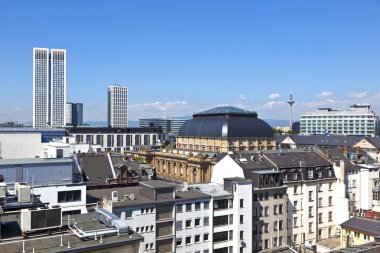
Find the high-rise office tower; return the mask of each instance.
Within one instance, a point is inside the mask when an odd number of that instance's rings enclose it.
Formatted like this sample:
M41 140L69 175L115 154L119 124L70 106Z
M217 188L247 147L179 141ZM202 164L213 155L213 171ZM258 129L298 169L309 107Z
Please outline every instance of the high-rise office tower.
M66 126L83 126L83 103L67 103L66 106Z
M66 107L66 50L62 49L51 49L50 53L48 48L33 48L33 127L61 127L65 125L65 119L66 115L65 111Z
M128 103L128 87L117 85L112 85L108 87L108 126L116 128L123 128L128 126L128 119L127 115Z

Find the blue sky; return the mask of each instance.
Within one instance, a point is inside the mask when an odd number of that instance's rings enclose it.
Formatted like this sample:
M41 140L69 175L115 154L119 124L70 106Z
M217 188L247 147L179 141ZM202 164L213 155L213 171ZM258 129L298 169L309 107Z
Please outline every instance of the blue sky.
M121 84L129 87L129 119L148 117L183 116L221 105L231 105L258 112L260 118L288 119L287 99L289 91L293 91L296 102L294 107L295 119L306 110L311 110L323 106L346 108L353 103L371 103L375 111L380 112L380 0L264 0L234 1L210 0L174 1L93 1L0 1L0 121L11 120L22 122L32 121L32 47L63 48L67 49L67 96L69 102L84 102L86 120L106 120L106 92L108 84Z

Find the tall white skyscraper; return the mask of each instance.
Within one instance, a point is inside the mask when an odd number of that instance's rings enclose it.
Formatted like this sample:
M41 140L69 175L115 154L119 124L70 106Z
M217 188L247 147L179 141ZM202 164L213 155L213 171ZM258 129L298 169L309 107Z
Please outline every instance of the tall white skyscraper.
M112 85L108 87L108 127L123 128L128 126L128 116L127 112L128 106L128 87L117 85Z
M62 49L51 49L51 53L48 48L33 48L33 127L63 127L65 124L66 112L65 114L66 106L66 50Z

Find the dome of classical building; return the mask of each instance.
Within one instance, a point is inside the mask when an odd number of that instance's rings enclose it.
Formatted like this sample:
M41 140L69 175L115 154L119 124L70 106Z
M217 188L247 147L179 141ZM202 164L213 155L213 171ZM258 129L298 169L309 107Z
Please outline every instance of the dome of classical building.
M273 132L270 125L257 117L257 113L255 112L243 110L235 107L230 106L228 107L218 107L202 112L193 115L193 119L186 122L181 128L178 135L180 137L215 137L220 138L253 137L274 137Z

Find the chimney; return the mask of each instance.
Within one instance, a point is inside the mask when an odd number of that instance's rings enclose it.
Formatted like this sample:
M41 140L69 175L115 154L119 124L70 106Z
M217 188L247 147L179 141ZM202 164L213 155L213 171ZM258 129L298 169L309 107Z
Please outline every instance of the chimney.
M343 153L344 157L348 158L348 146L344 146L343 149Z

